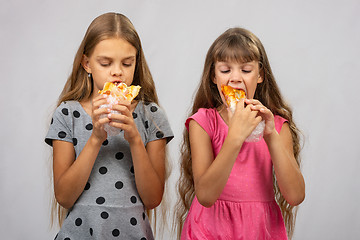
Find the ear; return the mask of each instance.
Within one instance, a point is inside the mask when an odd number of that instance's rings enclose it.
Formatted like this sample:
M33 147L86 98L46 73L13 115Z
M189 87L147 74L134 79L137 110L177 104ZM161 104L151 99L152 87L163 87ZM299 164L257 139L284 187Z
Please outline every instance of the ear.
M217 82L216 77L214 75L214 79L213 77L212 81L216 86Z
M261 73L259 73L257 83L262 83L263 82L263 78Z
M84 69L87 73L91 73L91 70L89 62L89 58L85 55L83 54L81 62L81 64Z

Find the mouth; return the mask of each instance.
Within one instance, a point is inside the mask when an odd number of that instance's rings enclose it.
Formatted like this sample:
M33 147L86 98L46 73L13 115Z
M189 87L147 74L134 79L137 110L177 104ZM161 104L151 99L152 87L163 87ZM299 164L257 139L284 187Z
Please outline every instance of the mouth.
M119 86L122 82L122 81L115 80L117 81L112 81L112 82L115 86Z
M240 87L236 87L229 85L231 87L235 90L244 92L245 94L245 96L247 96L247 92L245 88Z

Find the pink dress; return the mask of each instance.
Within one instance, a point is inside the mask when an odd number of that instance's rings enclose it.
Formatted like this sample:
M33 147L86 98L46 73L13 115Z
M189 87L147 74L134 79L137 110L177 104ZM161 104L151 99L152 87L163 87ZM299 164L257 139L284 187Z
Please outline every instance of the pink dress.
M278 240L287 239L287 235L282 215L280 209L275 200L274 196L272 176L272 163L268 149L263 139L258 142L248 143L244 143L235 162L231 173L222 193L214 205L209 208L202 206L195 197L193 201L184 224L181 239L204 239L255 240L274 239ZM219 153L228 131L228 127L219 114L215 109L201 109L186 121L186 128L192 118L207 132L211 139L214 157ZM279 132L286 119L279 116L275 116L275 128Z

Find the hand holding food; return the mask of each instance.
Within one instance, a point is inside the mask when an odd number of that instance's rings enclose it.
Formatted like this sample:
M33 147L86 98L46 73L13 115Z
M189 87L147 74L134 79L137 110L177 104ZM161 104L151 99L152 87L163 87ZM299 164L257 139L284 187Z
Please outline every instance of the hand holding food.
M234 113L236 108L237 103L242 99L246 99L246 94L244 90L242 89L237 89L230 87L232 86L222 85L221 88L223 94L226 102L231 111ZM263 119L252 132L246 139L245 141L248 142L256 142L260 140L262 138L265 125L265 121Z
M137 96L139 92L141 87L139 86L133 86L135 85L128 86L124 83L115 84L115 83L110 82L106 82L104 85L103 90L101 90L97 93L107 95L107 100L108 104L99 106L102 108L103 107L110 107L115 104L117 104L118 101L122 100L126 100L130 102ZM112 136L116 135L120 133L121 129L116 128L109 125L110 124L105 124L103 129L107 132L108 136ZM111 113L119 113L116 111L112 110ZM105 115L101 117L106 117L106 115Z

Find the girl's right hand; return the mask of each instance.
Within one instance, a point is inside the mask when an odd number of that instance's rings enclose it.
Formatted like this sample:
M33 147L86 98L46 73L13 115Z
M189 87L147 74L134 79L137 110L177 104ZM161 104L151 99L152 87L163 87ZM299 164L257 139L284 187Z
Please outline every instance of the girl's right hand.
M262 120L261 116L258 115L258 111L251 110L252 105L250 104L245 107L244 99L241 99L237 104L236 108L233 114L230 109L227 109L228 113L229 125L228 136L232 137L235 141L238 140L240 141L239 144L242 144L245 140Z
M92 104L92 121L93 125L92 136L93 136L101 142L105 141L107 137L107 133L104 129L104 124L109 123L110 119L107 117L102 118L99 116L103 115L107 115L112 111L108 108L100 108L101 105L103 105L107 104L107 100L105 95L100 95L93 99Z

